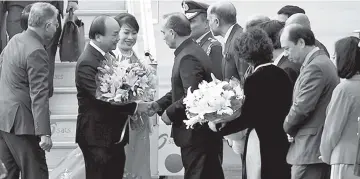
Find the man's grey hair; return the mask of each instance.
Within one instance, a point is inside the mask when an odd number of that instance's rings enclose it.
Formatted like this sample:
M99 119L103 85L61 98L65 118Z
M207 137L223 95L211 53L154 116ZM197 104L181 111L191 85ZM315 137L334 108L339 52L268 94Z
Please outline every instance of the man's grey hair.
M38 2L40 3L34 3L31 8L29 15L28 24L28 26L33 27L41 27L46 24L50 20L57 17L58 15L58 11L55 6L52 5L48 3Z

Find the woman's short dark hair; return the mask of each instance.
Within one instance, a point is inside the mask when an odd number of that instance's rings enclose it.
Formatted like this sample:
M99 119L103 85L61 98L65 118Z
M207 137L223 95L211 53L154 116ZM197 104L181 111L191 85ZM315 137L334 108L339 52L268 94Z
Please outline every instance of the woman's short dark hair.
M104 36L106 31L105 24L106 19L110 17L109 16L103 15L95 17L95 18L92 22L90 26L89 33L89 38L91 39L95 39L96 35L99 35L97 34Z
M132 15L128 13L122 13L118 14L115 18L115 20L119 23L120 27L120 29L123 25L127 25L134 29L138 34L139 30L139 26L137 21L135 17L135 16Z
M279 21L275 20L271 20L271 21L264 22L258 25L257 27L258 27L265 31L269 37L272 41L274 48L275 49L279 49L281 48L280 39L280 33L283 28L285 24Z
M266 63L270 62L272 60L273 56L272 51L273 53L273 45L271 41L271 40L266 33L266 32L261 29L257 28L252 28L247 31L242 33L240 37L236 39L235 48L238 54L238 58L242 58L243 59L247 62L255 66Z
M356 37L346 37L339 40L335 43L335 50L336 60L338 75L340 78L344 78L349 79L358 72L360 72L360 49L359 45L360 39Z
M30 4L26 6L23 10L20 17L20 25L23 30L27 30L28 26L28 20L30 11L33 4Z

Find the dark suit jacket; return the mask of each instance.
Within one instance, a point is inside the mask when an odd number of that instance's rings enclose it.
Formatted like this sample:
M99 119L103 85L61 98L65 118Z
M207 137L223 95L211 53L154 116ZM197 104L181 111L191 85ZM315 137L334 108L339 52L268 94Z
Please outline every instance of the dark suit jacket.
M326 55L330 58L330 55L326 47L324 46L326 45L324 45L319 41L316 39L315 40L315 46L319 47L320 49L324 51Z
M197 89L200 82L204 80L211 81L210 70L211 63L208 56L206 54L193 40L187 38L175 51L175 58L172 72L171 83L172 88L171 91L157 101L161 108L166 111L167 115L173 123L172 128L172 134L175 144L180 147L197 146L207 147L204 145L208 143L219 142L215 138L220 136L210 130L207 125L198 126L193 129L186 129L186 126L183 121L187 118L185 114L185 107L183 103L183 100L189 87L193 90ZM162 115L164 111L160 111L158 115Z
M292 143L288 152L287 159L288 163L294 165L302 165L306 164L323 163L319 158L320 154L320 150L319 150L322 133L326 115L326 109L330 101L334 89L340 81L335 66L322 50L318 50L307 60L302 65L299 76L295 84L293 94L293 103L284 123L284 128L285 132L294 137L294 142Z
M222 62L222 70L223 80L228 80L232 77L234 77L240 80L242 85L244 84L245 77L244 76L249 65L242 59L239 59L235 50L235 46L237 43L237 39L241 34L243 30L242 29L240 25L236 24L235 24L225 44L224 52L224 56Z
M300 72L301 64L298 64L290 61L287 57L288 56L282 56L282 57L278 63L277 66L284 70L288 75L290 79L290 80L293 85L294 86Z
M220 129L220 133L224 136L233 133L249 128L254 128L258 136L260 144L261 162L261 179L290 178L290 167L286 161L286 156L289 145L286 134L283 129L283 123L286 116L291 105L292 91L292 85L286 73L280 68L273 65L261 67L245 79L244 92L246 97L242 107L240 116Z
M223 79L221 70L222 58L223 60L222 51L222 47L220 42L215 39L211 32L209 32L200 40L199 44L204 50L209 57L212 63L211 70L217 79Z
M87 145L105 147L109 147L120 139L121 133L128 116L134 114L137 103L132 103L121 105L115 105L96 99L95 95L96 93L97 85L96 81L98 69L101 61L105 59L100 52L90 45L88 45L79 58L77 63L75 75L75 79L77 91L78 105L79 105L78 112L76 136L76 142ZM125 137L124 143L127 143L129 137Z
M47 53L44 48L44 40L35 32L28 29L28 30L20 34L15 35L9 42L1 54L0 61L0 130L7 132L13 132L19 135L50 135L49 94L49 83L48 79L49 71L49 61Z

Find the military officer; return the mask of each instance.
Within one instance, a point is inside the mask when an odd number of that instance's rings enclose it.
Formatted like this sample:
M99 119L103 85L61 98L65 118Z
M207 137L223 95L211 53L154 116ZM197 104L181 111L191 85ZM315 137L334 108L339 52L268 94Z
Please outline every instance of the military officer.
M222 57L222 47L220 41L216 40L210 31L209 25L207 21L207 10L210 5L203 3L190 0L186 0L182 2L182 6L185 16L189 19L191 28L191 38L199 44L209 57L212 62L211 69L216 78L221 80L223 79L222 74L221 67L223 55ZM223 153L221 152L219 156L222 163L223 157ZM224 145L220 145L221 151L223 151L223 146Z
M209 25L207 21L207 10L210 5L203 3L190 0L186 0L182 2L182 8L184 12L186 17L188 18L191 23L191 28L192 32L190 37L199 44L204 50L209 57L212 62L212 71L217 79L222 79L221 65L223 56L222 55L222 47L220 42L216 40L210 31Z

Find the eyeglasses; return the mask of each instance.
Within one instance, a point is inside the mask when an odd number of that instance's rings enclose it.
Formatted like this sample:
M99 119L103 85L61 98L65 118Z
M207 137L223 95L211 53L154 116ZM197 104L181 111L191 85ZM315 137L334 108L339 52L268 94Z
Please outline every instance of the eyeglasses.
M58 22L54 23L56 22L48 22L48 24L53 24L57 29L59 27L59 23Z

